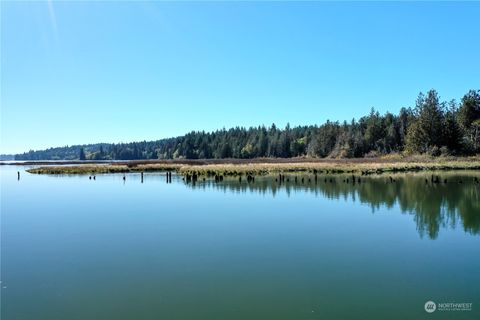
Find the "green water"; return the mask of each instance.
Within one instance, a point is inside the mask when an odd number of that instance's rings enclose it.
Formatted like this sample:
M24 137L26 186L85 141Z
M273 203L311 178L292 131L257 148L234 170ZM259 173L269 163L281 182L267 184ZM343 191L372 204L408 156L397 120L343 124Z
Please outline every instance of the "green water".
M473 182L480 172L438 172L442 183L431 183L431 174L412 174L389 176L362 177L361 182L353 184L348 176L319 176L317 182L310 176L280 183L273 177L259 178L253 183L228 179L217 183L210 180L187 184L175 175L168 185L164 174L147 173L141 183L140 174L114 175L97 175L95 180L82 176L48 176L27 174L22 167L0 166L1 182L1 320L33 319L37 320L76 319L204 319L208 320L251 319L480 319L480 185ZM471 311L438 311L428 314L423 305L429 300L436 302L472 302ZM21 171L21 178L17 181L17 171Z

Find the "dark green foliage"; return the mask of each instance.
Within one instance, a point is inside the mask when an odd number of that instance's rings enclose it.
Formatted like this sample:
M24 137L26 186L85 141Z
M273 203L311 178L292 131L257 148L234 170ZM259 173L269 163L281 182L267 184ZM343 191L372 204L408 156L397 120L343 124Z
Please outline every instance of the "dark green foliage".
M462 102L458 112L458 119L460 126L464 133L464 137L465 149L471 152L480 152L480 90L471 90L462 98Z
M86 160L86 157L83 146L82 148L80 148L79 156L79 160Z
M398 116L390 113L381 115L372 108L369 115L356 120L341 123L328 121L320 126L300 126L291 128L288 124L283 130L273 124L269 127L262 126L247 128L239 127L212 132L194 131L182 136L154 141L149 141L114 144L97 144L56 148L39 151L32 151L14 156L16 160L71 160L83 158L93 160L173 159L182 158L193 159L278 157L283 158L304 156L317 157L353 157L376 156L396 152L408 151L414 153L427 153L432 155L449 154L471 154L480 152L480 91L471 90L462 98L462 102L459 106L453 101L448 105L440 100L436 90L430 90L426 95L420 94L417 100L415 109L402 108Z
M425 97L423 94L418 95L415 111L416 116L415 125L410 127L407 133L407 143L406 147L409 151L421 153L425 153L434 148L438 148L444 145L444 140L445 132L443 131L444 119L444 112L439 100L438 93L434 90L430 90Z
M455 101L451 101L449 109L445 112L444 135L444 144L446 148L449 152L455 153L459 153L462 149L462 131L458 121L458 109L456 105Z

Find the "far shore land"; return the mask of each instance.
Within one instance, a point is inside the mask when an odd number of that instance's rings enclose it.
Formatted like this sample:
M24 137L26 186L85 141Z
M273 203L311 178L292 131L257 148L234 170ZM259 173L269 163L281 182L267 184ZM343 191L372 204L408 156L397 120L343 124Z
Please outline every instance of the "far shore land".
M300 158L268 158L246 159L198 159L150 160L110 161L95 162L91 161L45 161L9 162L9 164L38 166L25 171L36 174L88 174L174 171L183 176L234 176L265 175L275 173L302 173L335 174L350 173L363 175L402 172L414 172L444 170L480 170L480 155L469 157L440 157L436 158L423 156L396 157L390 156L375 158L336 159Z

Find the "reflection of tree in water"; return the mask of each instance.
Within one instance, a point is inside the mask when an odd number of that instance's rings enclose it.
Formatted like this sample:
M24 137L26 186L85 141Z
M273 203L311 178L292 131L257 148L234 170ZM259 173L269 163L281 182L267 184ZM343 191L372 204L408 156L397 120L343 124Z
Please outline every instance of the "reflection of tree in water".
M389 176L361 177L362 182L353 184L351 176L319 176L316 184L313 177L304 176L304 183L300 182L302 176L298 176L298 182L294 183L294 176L287 176L288 181L280 183L273 178L257 178L254 183L248 183L244 180L240 184L237 180L229 179L216 183L210 181L197 183L194 188L208 188L213 187L224 191L241 193L248 192L256 192L274 197L280 191L286 192L291 197L297 192L309 192L332 199L349 198L371 205L373 211L383 206L390 208L397 204L403 212L413 214L419 232L421 236L426 234L433 239L437 237L440 228L454 227L461 223L465 231L474 234L480 234L480 185L473 181L474 176L478 177L478 173L469 174L465 173L440 173L440 183L432 183L431 175L421 174L400 175L394 176L394 183L390 180ZM447 178L447 184L443 180ZM345 182L348 177L349 183Z

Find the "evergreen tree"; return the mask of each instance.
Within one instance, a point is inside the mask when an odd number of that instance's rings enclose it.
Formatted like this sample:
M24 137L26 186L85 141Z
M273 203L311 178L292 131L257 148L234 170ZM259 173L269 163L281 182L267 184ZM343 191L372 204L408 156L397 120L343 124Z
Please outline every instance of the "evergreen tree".
M443 140L443 125L444 121L442 108L440 104L437 92L434 90L430 90L426 96L419 94L415 111L417 116L415 124L410 127L407 134L407 149L414 152L424 153L431 150L434 147L441 147Z
M459 152L462 146L461 145L462 134L460 126L457 117L457 113L458 115L456 104L454 100L452 100L448 109L445 115L445 121L443 131L444 129L444 143L447 149L451 152L455 154Z
M471 150L473 152L480 152L480 133L478 123L480 119L480 90L470 90L462 99L462 103L458 113L458 120L459 124L465 135L465 140L466 148Z
M86 160L86 157L83 146L81 149L80 147L79 156L79 160Z

